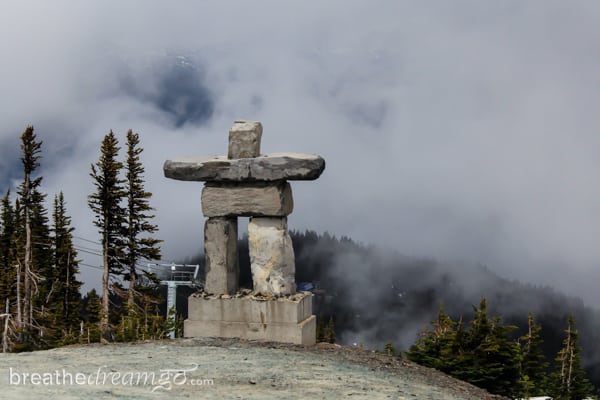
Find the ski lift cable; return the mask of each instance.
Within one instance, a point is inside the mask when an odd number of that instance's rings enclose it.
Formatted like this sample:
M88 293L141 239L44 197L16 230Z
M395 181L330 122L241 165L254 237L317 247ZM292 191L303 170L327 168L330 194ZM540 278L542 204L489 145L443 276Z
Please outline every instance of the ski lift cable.
M72 235L72 237L80 240L95 244L100 246L103 245L99 242L88 239L85 238L80 236L74 235Z

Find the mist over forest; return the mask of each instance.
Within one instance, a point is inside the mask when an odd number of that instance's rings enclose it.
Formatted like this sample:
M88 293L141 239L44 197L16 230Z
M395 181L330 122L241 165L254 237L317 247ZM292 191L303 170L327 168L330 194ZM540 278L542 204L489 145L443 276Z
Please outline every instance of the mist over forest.
M338 343L382 350L386 343L392 343L397 350L406 351L416 340L418 335L436 316L440 304L455 321L462 316L465 321L473 317L473 308L484 296L488 301L490 314L501 317L502 323L519 327L513 334L515 338L526 333L528 312L533 312L536 320L542 327L543 350L548 360L553 360L562 344L569 314L574 315L580 334L580 344L583 349L583 363L591 382L598 387L600 383L600 348L596 345L600 340L600 311L587 305L579 298L566 295L551 287L500 278L484 265L445 263L440 259L407 257L394 250L358 243L348 237L336 237L328 233L291 231L296 260L296 281L315 283L313 313L325 320L333 316ZM247 239L246 235L239 241L239 254L241 287L252 288ZM191 292L182 290L178 294L178 308L185 315L187 311L187 295ZM204 265L203 254L184 260L188 263Z

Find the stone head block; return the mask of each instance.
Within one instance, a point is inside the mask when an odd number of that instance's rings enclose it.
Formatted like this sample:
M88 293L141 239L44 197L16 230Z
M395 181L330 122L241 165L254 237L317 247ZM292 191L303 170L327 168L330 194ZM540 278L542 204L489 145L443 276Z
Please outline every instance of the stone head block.
M228 159L249 158L259 157L260 153L260 147L262 132L262 125L260 122L246 121L236 121L229 132L229 136Z

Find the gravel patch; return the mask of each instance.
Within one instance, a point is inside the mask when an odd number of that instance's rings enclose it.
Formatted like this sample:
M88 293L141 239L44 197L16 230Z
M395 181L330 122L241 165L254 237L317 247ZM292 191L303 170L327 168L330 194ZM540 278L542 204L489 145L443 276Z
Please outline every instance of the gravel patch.
M473 386L449 377L437 371L419 366L413 363L369 351L326 344L308 347L292 345L225 339L178 339L173 341L80 345L27 353L1 355L0 379L1 399L157 399L161 398L228 399L419 399L475 400L501 399Z

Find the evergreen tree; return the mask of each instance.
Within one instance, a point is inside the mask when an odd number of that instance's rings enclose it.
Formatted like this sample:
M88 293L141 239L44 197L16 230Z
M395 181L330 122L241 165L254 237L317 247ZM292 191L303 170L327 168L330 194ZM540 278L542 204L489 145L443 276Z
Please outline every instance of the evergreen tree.
M547 394L547 370L548 364L541 347L542 342L541 335L541 326L536 324L534 320L534 315L530 312L528 316L528 326L527 333L519 339L521 351L520 373L521 387L522 393L519 395L526 398L534 396L541 396Z
M178 316L174 305L171 308L167 310L167 317L165 325L165 332L167 335L174 334L174 337L178 337L177 333L178 329L178 322L177 320Z
M127 197L127 227L125 240L124 255L128 270L124 278L129 281L127 308L131 321L123 323L130 327L141 324L139 320L143 319L143 331L147 331L148 311L153 312L157 307L159 300L152 289L146 287L139 281L140 273L137 267L141 260L160 260L160 249L159 245L162 241L150 236L158 231L158 227L149 221L155 217L152 213L153 209L149 203L152 194L144 189L144 175L145 170L139 156L144 151L139 145L140 141L139 136L130 129L127 133L127 159L125 164ZM155 275L144 273L144 281L152 285L158 283Z
M36 287L34 288L32 317L34 322L33 327L36 331L36 347L46 347L53 345L51 337L54 330L52 308L53 310L54 278L54 259L48 214L44 202L46 195L40 192L36 189L33 193L34 202L32 207L31 220L32 254L33 265L35 265L35 277Z
M16 273L13 246L15 227L15 222L14 209L10 202L10 191L7 191L0 204L0 293L0 304L4 304L7 298L12 303L14 300L14 285L16 277Z
M509 338L509 334L517 327L501 325L498 317L489 318L487 308L487 300L483 297L478 307L474 307L475 316L471 323L467 337L466 346L468 354L453 375L475 385L486 389L492 393L508 396L513 396L518 388L520 355L517 344Z
M323 338L325 342L331 343L335 343L337 339L335 334L335 330L333 316L330 316L328 323L325 328L324 338Z
M499 318L489 318L487 312L487 300L483 298L478 307L474 307L475 316L471 322L468 332L464 330L462 318L457 325L450 317L444 313L443 306L439 309L437 319L431 322L432 329L427 329L421 333L416 343L409 349L408 358L423 365L435 368L461 379L488 390L492 393L510 396L516 393L519 376L519 355L518 348L515 342L510 340L508 334L517 327L501 325Z
M95 289L92 289L83 297L82 302L81 316L83 320L82 332L79 339L83 342L98 342L100 339L99 323L103 314L102 309L101 297L97 293Z
M576 327L573 315L569 315L567 327L565 331L566 336L563 342L563 347L558 353L556 359L557 365L557 369L551 378L551 394L554 400L581 400L591 395L594 389L586 377L586 375L581 363L581 349L578 344L579 333Z
M316 339L317 343L323 342L324 332L324 326L325 328L323 316L320 313L317 318L316 329Z
M37 140L33 127L29 125L21 136L21 143L23 171L23 180L19 186L18 195L19 204L15 206L16 221L21 225L16 227L16 257L19 278L17 284L19 290L17 310L17 326L19 333L19 343L16 350L24 350L38 348L45 346L40 340L44 337L44 330L48 328L46 310L48 296L51 291L52 257L47 211L44 205L45 195L40 190L42 177L35 174L40 164L42 142Z
M14 227L13 238L11 246L12 254L12 259L15 265L15 282L14 286L15 294L14 300L15 316L15 328L21 337L21 333L23 316L22 308L23 290L23 272L22 261L24 254L24 242L25 234L23 220L23 214L21 211L21 206L18 196L15 200L14 213Z
M444 367L443 371L453 376L458 375L461 370L470 362L471 353L468 347L469 343L469 333L461 315L456 325L454 333L442 349L441 357L444 361L443 363Z
M1 331L3 352L9 351L14 338L11 337L10 324L11 313L10 304L14 302L15 298L15 288L16 272L12 246L14 237L14 210L9 200L10 194L8 190L0 204L0 314L5 313L6 315L0 321L3 322Z
M335 326L333 316L330 316L328 321L326 324L324 318L321 314L317 319L317 328L316 326L317 334L317 342L335 343L337 339L335 333Z
M77 253L74 247L72 233L74 229L71 225L71 218L67 214L64 196L61 191L54 199L53 216L53 243L55 266L54 271L53 296L54 320L53 325L60 330L62 335L72 337L74 331L78 328L80 317L81 296L80 291L81 283L76 279L79 272Z
M141 301L142 307L143 323L142 340L149 339L162 339L165 335L165 327L166 321L160 313L159 305L159 301L162 301L158 287L151 288L146 288L142 294L144 297ZM176 327L182 332L178 337L182 337L183 325Z
M443 305L440 305L436 320L431 321L432 329L424 329L419 335L419 337L415 344L411 346L407 354L408 358L412 361L422 365L434 368L448 373L452 368L452 363L454 356L454 352L453 345L456 339L455 323L444 311Z
M109 286L111 274L122 274L124 224L126 220L126 210L121 204L125 194L123 186L124 180L119 177L119 173L124 165L116 159L119 151L118 141L111 130L103 139L100 157L97 163L91 166L90 176L94 179L95 192L88 197L88 203L95 215L94 224L98 229L101 237L103 260L102 291L102 309L99 329L105 340L111 336L109 321Z
M33 177L34 173L40 165L39 162L42 142L37 141L36 135L32 126L28 126L21 136L22 161L24 174L23 180L19 187L20 210L23 214L23 219L25 235L24 246L24 257L20 266L24 285L23 286L21 312L17 321L19 327L21 330L24 326L31 327L33 322L32 315L33 304L32 299L35 285L37 284L33 256L32 216L36 201L40 200L39 196L35 194L41 183L42 177Z
M384 345L384 353L389 356L395 356L396 354L396 350L392 343L390 342L389 342Z

